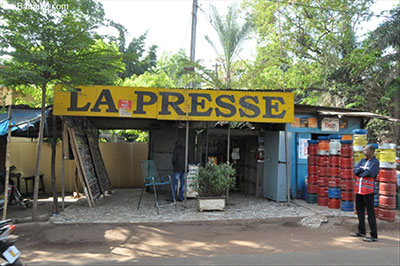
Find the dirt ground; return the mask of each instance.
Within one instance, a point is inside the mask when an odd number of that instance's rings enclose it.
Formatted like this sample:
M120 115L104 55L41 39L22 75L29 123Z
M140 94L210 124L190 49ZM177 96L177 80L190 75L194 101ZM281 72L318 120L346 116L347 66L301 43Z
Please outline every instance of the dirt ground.
M16 233L20 239L16 246L22 251L22 261L29 265L42 264L53 265L57 264L80 265L87 262L94 263L114 262L113 263L135 262L140 264L141 260L152 258L182 258L207 257L229 255L272 253L286 253L303 251L351 249L366 249L399 247L400 243L399 230L380 231L379 242L369 245L357 238L349 237L349 228L343 227L341 218L332 218L319 229L310 229L299 225L299 219L287 218L265 223L239 222L235 224L207 223L143 225L137 224L91 224L69 225L40 224L17 228ZM393 255L399 257L399 253Z

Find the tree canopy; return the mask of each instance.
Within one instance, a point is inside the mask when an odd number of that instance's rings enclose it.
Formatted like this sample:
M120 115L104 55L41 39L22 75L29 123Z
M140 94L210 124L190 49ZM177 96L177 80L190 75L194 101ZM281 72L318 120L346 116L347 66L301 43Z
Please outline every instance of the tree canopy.
M104 12L101 3L90 0L65 0L59 9L55 1L43 1L27 0L23 2L14 0L8 0L8 5L0 6L0 56L8 56L0 62L5 66L0 69L0 83L9 88L14 89L19 86L31 86L42 89L41 115L36 165L36 172L34 185L33 222L37 219L36 215L39 183L39 173L43 135L47 87L49 84L62 83L72 86L76 84L82 85L91 84L111 84L117 76L117 73L123 71L123 65L121 56L116 45L105 43L95 31L100 25L106 25L107 21L104 17Z
M238 56L244 42L248 38L251 31L251 25L249 21L240 22L238 9L236 5L232 5L228 7L228 10L225 16L221 16L216 7L211 5L211 11L209 16L211 25L212 25L216 32L218 37L218 45L216 45L210 36L206 35L205 38L218 55L218 62L222 65L223 71L216 70L214 76L212 72L208 72L204 69L199 69L203 71L204 77L207 82L219 88L232 88L237 87L238 84L233 82L234 80L233 74L237 74L237 78L240 79L240 68L236 65ZM221 77L217 77L219 73Z

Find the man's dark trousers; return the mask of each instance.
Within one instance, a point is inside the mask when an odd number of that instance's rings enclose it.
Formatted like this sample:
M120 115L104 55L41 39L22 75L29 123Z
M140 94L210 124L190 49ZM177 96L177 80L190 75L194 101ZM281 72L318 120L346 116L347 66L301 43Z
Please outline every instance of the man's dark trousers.
M377 231L377 227L375 214L374 207L374 193L373 193L365 195L357 194L356 195L356 207L359 223L358 228L358 232L362 234L366 234L365 221L365 208L367 208L368 220L369 225L371 230L371 237L376 238L378 238Z

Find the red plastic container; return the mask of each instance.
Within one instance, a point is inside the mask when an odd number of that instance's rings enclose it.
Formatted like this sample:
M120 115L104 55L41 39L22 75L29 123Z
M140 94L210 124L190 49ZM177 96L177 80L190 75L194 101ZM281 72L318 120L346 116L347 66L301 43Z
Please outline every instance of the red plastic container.
M308 175L308 185L317 184L317 175Z
M396 195L396 184L394 183L390 183L380 182L379 185L379 194L394 196Z
M340 199L337 199L331 198L329 199L328 200L328 208L335 209L340 209Z
M328 179L328 187L340 187L340 185L341 181L339 177L331 177L329 178Z
M318 197L328 197L328 187L318 187L317 193Z
M308 158L308 165L317 165L318 163L318 157L315 155L309 155Z
M396 170L394 169L382 169L384 168L380 169L378 177L378 181L390 183L395 183L397 182L396 175Z
M344 179L352 179L353 177L353 169L345 169L341 168L340 175L341 178Z
M353 155L353 148L351 144L342 144L341 147L341 157L352 157Z
M324 155L320 155L319 157L318 155L318 165L321 166L328 166L329 164L329 157Z
M330 157L329 155L329 163L331 167L334 166L340 166L340 156L335 155L331 155Z
M353 158L351 157L340 157L340 167L343 168L353 168Z
M348 191L352 191L354 188L354 181L351 179L341 179L340 186L342 191L343 190Z
M340 175L341 169L338 167L331 167L333 166L329 167L329 176L334 177L340 177Z
M391 210L383 208L379 208L378 215L378 219L386 221L390 221L391 222L395 220L395 214L396 210Z
M308 174L311 175L317 175L317 173L318 167L315 165L308 165Z
M317 182L318 186L324 187L327 186L328 182L328 177L324 176L317 176Z
M317 144L309 144L308 147L308 154L311 155L316 155L317 151Z
M328 197L318 197L317 202L318 205L321 206L328 206Z
M341 200L349 201L353 201L354 199L354 192L352 191L343 191L345 190L341 191Z
M379 195L379 207L387 209L395 209L396 207L396 197L394 196Z
M319 166L318 169L318 176L328 176L329 171L329 167L325 166Z
M316 194L318 189L318 186L315 184L308 184L307 188L307 192L311 194Z

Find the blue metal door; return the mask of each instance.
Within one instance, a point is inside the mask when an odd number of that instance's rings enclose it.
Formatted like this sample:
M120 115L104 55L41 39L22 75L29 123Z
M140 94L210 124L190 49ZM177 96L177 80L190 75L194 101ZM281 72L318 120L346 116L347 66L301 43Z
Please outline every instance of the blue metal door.
M307 177L308 171L308 162L307 158L308 156L307 149L308 145L307 141L311 139L311 133L296 133L296 146L294 154L296 158L294 161L296 165L295 178L294 181L292 177L292 195L297 198L301 198L305 199L306 193L306 187L305 182ZM296 185L293 188L293 182Z

